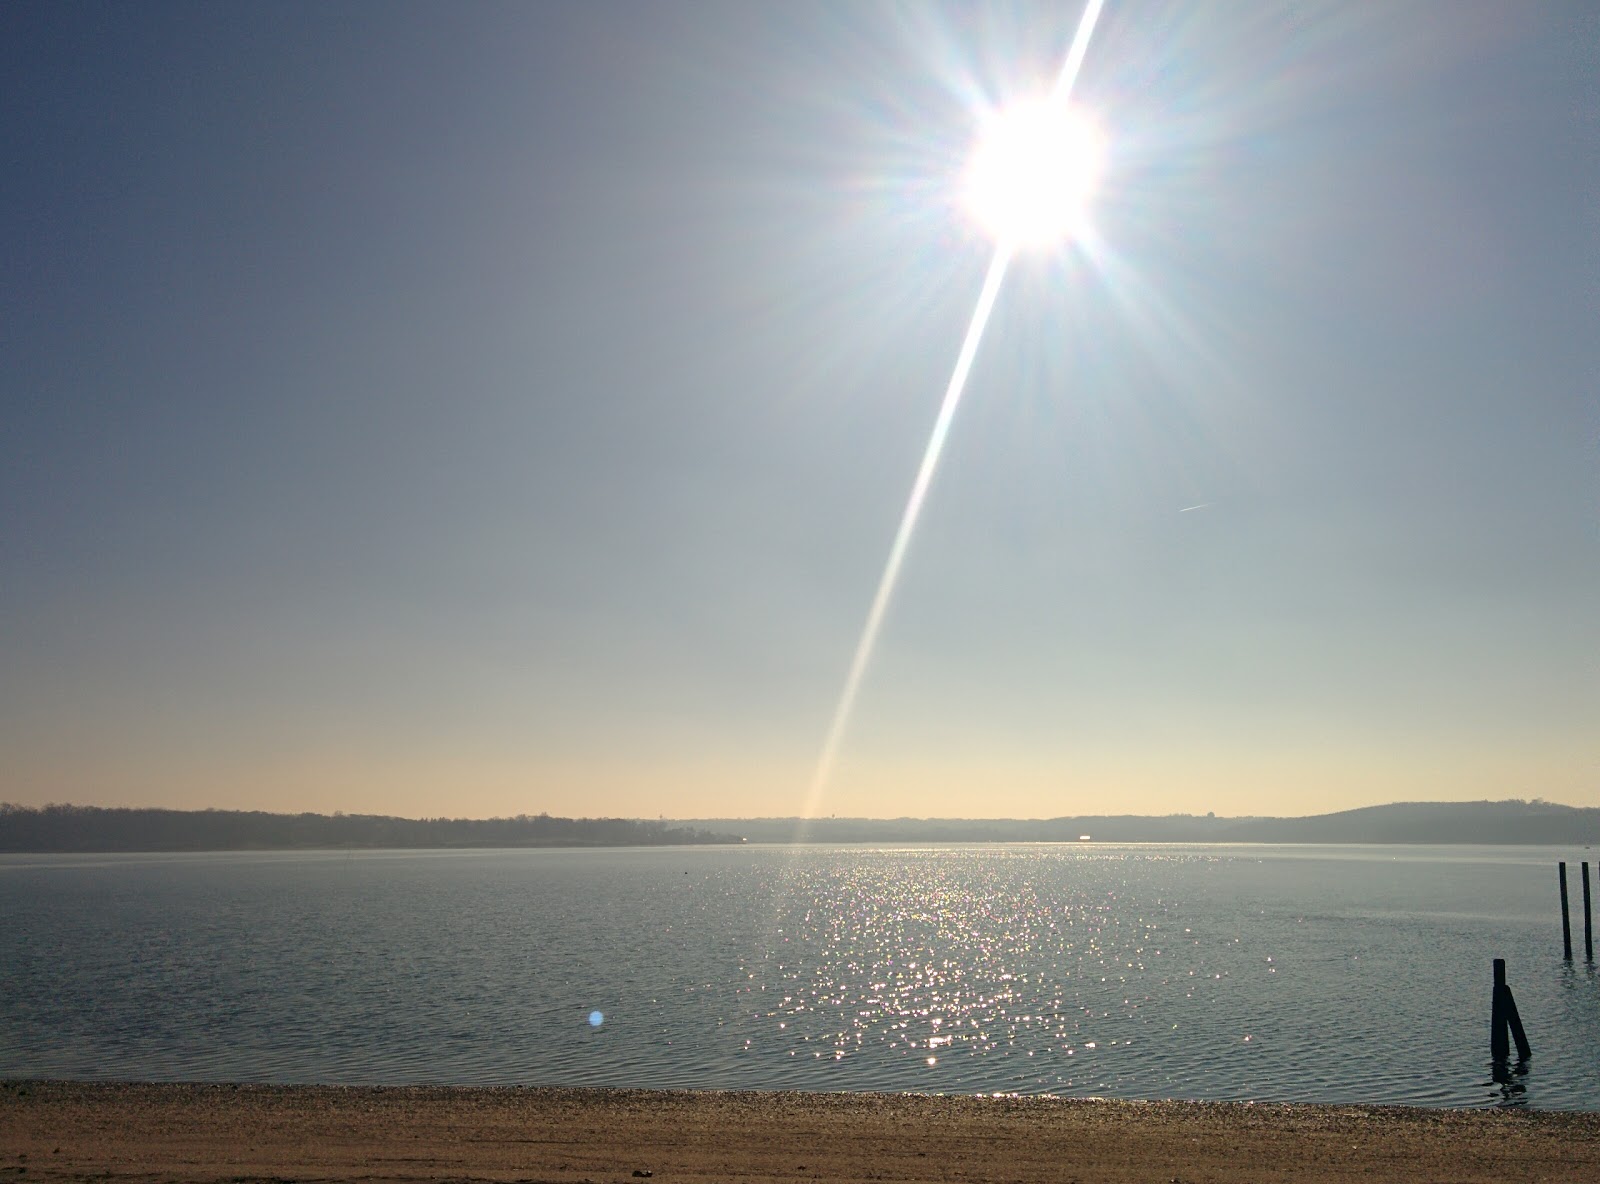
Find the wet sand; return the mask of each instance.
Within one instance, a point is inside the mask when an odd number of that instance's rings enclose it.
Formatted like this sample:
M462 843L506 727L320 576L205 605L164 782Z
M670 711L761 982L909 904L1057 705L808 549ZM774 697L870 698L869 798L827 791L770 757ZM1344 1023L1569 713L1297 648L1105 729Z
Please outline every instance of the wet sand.
M560 1184L697 1184L701 1182L932 1181L983 1184L1258 1181L1523 1181L1600 1179L1600 1114L954 1097L490 1088L378 1088L42 1083L0 1083L0 1181L495 1181Z

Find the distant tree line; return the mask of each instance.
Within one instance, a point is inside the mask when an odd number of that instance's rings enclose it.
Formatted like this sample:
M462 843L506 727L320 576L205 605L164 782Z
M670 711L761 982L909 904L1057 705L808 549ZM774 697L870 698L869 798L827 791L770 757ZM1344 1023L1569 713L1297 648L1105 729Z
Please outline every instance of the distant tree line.
M0 802L0 852L46 852L189 851L318 848L443 848L653 846L741 842L740 836L664 822L614 818L564 818L542 814L490 819L404 818L376 815L275 814L255 811L118 808L53 804L35 808Z
M1183 814L1151 816L1109 814L1038 819L881 819L840 817L690 820L689 825L735 830L751 842L815 843L1075 842L1086 836L1098 842L1408 844L1600 844L1600 809L1573 807L1534 799L1530 801L1397 803L1305 817L1225 817Z
M545 814L479 820L443 818L409 819L375 815L277 814L222 810L187 811L54 805L36 808L0 803L0 852L178 851L317 848L427 848L672 845L751 842L826 843L1075 842L1086 836L1098 842L1233 843L1600 844L1600 809L1571 807L1535 799L1492 802L1399 803L1300 818L1104 815L1031 819L814 818L702 819L679 822L555 817Z

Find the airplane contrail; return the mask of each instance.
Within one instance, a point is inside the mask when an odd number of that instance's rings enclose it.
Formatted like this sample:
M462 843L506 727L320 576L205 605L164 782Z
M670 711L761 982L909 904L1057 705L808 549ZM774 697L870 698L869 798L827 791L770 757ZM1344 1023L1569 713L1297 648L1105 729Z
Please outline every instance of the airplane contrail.
M863 627L809 787L801 819L812 817L832 774L844 734L887 611L906 554L955 413L1013 253L1013 244L1001 241L992 258L930 436ZM1051 102L1065 103L1069 98L1105 0L1089 0L1051 94Z
M1178 511L1181 513L1187 513L1192 511L1205 509L1210 507L1213 503L1208 502L1184 507Z

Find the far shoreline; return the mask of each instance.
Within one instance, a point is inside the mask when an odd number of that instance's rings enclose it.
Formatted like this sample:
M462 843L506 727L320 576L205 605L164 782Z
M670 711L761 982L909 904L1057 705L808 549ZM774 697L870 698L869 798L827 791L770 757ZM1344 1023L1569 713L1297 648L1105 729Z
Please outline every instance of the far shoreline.
M1303 817L1218 817L1214 814L1060 816L1049 818L925 818L799 817L654 819L557 817L544 813L503 818L409 818L385 815L334 814L52 805L33 807L0 802L0 852L55 854L179 853L187 851L597 849L644 847L784 845L1076 844L1080 843L1220 845L1251 844L1587 847L1600 844L1600 809L1515 799L1495 802L1403 802Z

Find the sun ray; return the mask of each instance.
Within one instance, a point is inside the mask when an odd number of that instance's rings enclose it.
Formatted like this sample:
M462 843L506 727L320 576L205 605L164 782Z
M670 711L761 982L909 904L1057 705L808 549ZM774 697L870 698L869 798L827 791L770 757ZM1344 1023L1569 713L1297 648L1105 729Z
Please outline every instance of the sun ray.
M1059 103L1067 102L1076 83L1090 41L1104 4L1104 0L1089 0L1056 82L1052 96L1053 100Z
M842 739L889 604L916 525L988 320L993 310L1010 258L1010 252L1002 247L993 256L904 511L855 650L807 795L803 818L811 818L831 775Z
M801 821L813 817L827 788L911 540L986 327L995 306L1015 247L1002 240L994 251L922 459L860 635L808 789ZM1065 106L1068 102L1105 0L1089 0L1049 99L1052 104Z

